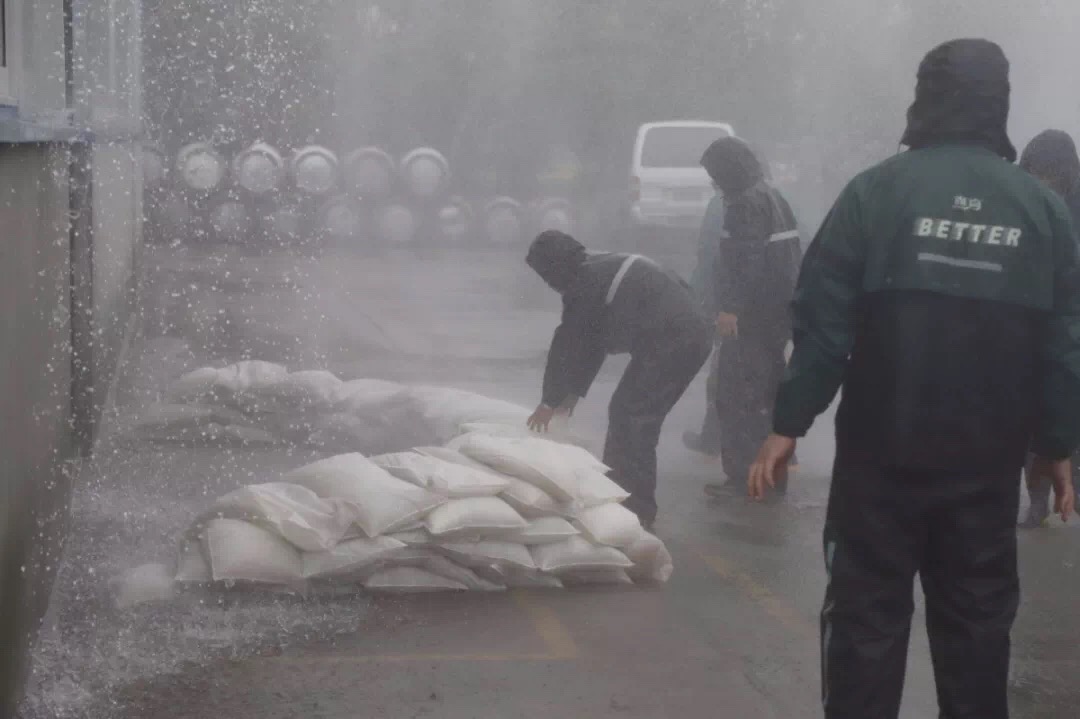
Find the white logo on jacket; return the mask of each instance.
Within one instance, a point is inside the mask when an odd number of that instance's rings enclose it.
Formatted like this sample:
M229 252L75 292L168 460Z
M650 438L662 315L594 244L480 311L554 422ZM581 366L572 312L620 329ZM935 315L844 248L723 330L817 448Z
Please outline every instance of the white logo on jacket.
M933 238L950 241L964 241L973 244L980 244L1010 247L1018 247L1023 231L1012 227L961 222L944 219L919 217L915 220L914 236L925 238Z
M981 212L983 205L983 201L978 198L969 198L957 195L954 199L953 209L968 212Z

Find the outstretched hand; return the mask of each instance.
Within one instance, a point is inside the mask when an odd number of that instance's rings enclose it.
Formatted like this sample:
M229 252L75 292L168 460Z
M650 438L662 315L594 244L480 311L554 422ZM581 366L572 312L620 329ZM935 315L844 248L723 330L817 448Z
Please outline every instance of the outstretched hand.
M1032 467L1032 473L1036 479L1047 478L1051 480L1055 497L1054 512L1060 515L1063 521L1067 522L1070 515L1074 513L1076 500L1072 479L1072 463L1070 459L1058 460L1049 460L1035 457Z
M758 455L751 467L748 482L748 493L751 498L759 501L764 499L769 489L786 480L789 469L789 465L796 448L796 439L775 434L771 434L766 440L759 451Z
M540 404L528 419L527 424L532 431L545 433L548 432L550 424L556 414L556 409L548 406L544 404Z

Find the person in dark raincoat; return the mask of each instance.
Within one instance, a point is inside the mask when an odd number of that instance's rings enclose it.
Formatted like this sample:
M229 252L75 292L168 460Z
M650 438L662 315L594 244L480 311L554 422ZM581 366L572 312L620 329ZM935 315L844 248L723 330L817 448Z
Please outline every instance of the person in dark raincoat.
M795 216L783 195L766 181L763 166L749 146L739 138L727 137L715 141L705 152L701 162L723 197L724 221L715 262L712 304L720 345L716 351L716 402L720 428L720 451L727 482L706 484L706 492L715 495L741 489L758 448L769 434L771 407L785 368L785 349L792 335L788 309L793 293L802 253Z
M1062 130L1046 130L1031 141L1021 155L1020 166L1042 181L1063 198L1069 210L1075 227L1080 228L1080 157L1073 139ZM1035 528L1043 525L1049 519L1051 484L1043 478L1038 478L1030 470L1026 472L1030 506L1028 514L1019 526L1026 528ZM1077 471L1080 461L1080 456L1073 455L1073 477L1074 489L1080 482L1080 476Z
M625 505L639 516L645 526L650 528L656 516L657 447L664 420L704 364L711 350L711 334L689 287L676 274L639 255L590 253L570 235L550 230L539 235L529 249L526 262L563 300L562 320L552 339L544 375L541 403L527 422L533 430L546 431L555 414L572 411L577 401L588 392L607 355L629 353L632 358L611 400L603 461L612 469L611 477L631 494Z
M1016 526L1022 469L1030 448L1036 476L1050 476L1063 519L1073 511L1070 457L1080 440L1080 256L1069 212L1057 195L1014 164L1016 153L1006 134L1010 91L1008 61L999 46L984 40L955 40L935 48L922 61L903 143L911 148L856 177L842 193L807 252L793 304L794 350L774 408L773 431L750 471L749 494L759 498L786 470L787 457L844 385L836 422L836 455L824 532L824 557L829 580L821 618L823 699L826 719L893 719L899 714L914 603L914 576L920 575L941 718L1006 719L1011 629L1019 603Z

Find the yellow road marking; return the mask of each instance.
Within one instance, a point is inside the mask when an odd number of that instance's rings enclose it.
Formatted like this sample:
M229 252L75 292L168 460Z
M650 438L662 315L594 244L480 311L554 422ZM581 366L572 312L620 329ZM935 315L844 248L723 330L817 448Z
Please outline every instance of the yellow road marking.
M789 629L801 635L816 636L817 628L790 605L762 584L725 557L695 549L696 554L720 577L735 585L738 590L760 606L763 611Z
M578 658L577 646L572 636L551 608L538 602L535 594L520 590L511 592L515 602L529 615L538 634L544 642L552 659L568 660Z
M515 603L528 615L536 634L544 644L546 651L525 653L423 653L356 655L335 654L319 656L280 656L272 660L298 664L350 664L354 663L467 662L548 661L564 661L576 659L579 654L577 646L571 634L559 619L553 610L539 602L535 594L521 589L510 592Z

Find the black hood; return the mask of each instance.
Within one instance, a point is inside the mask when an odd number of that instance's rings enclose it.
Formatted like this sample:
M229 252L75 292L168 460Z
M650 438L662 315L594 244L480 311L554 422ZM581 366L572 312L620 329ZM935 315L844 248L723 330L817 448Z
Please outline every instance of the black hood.
M725 137L714 141L706 150L701 159L701 164L722 192L726 195L737 194L745 191L764 179L764 171L761 163L749 145L739 138Z
M587 258L587 252L583 245L567 234L554 230L541 233L532 243L526 258L526 263L551 287L561 293L566 292L573 284L581 267Z
M1034 138L1022 152L1020 163L1025 170L1050 183L1055 190L1064 195L1073 189L1080 181L1080 160L1075 143L1068 133L1060 130L1046 130Z
M1011 162L1016 160L1016 151L1007 135L1010 89L1008 60L999 46L987 40L975 39L959 39L942 44L928 53L919 66L915 99L908 111L907 128L901 142L913 149L945 144L965 144L986 147Z

